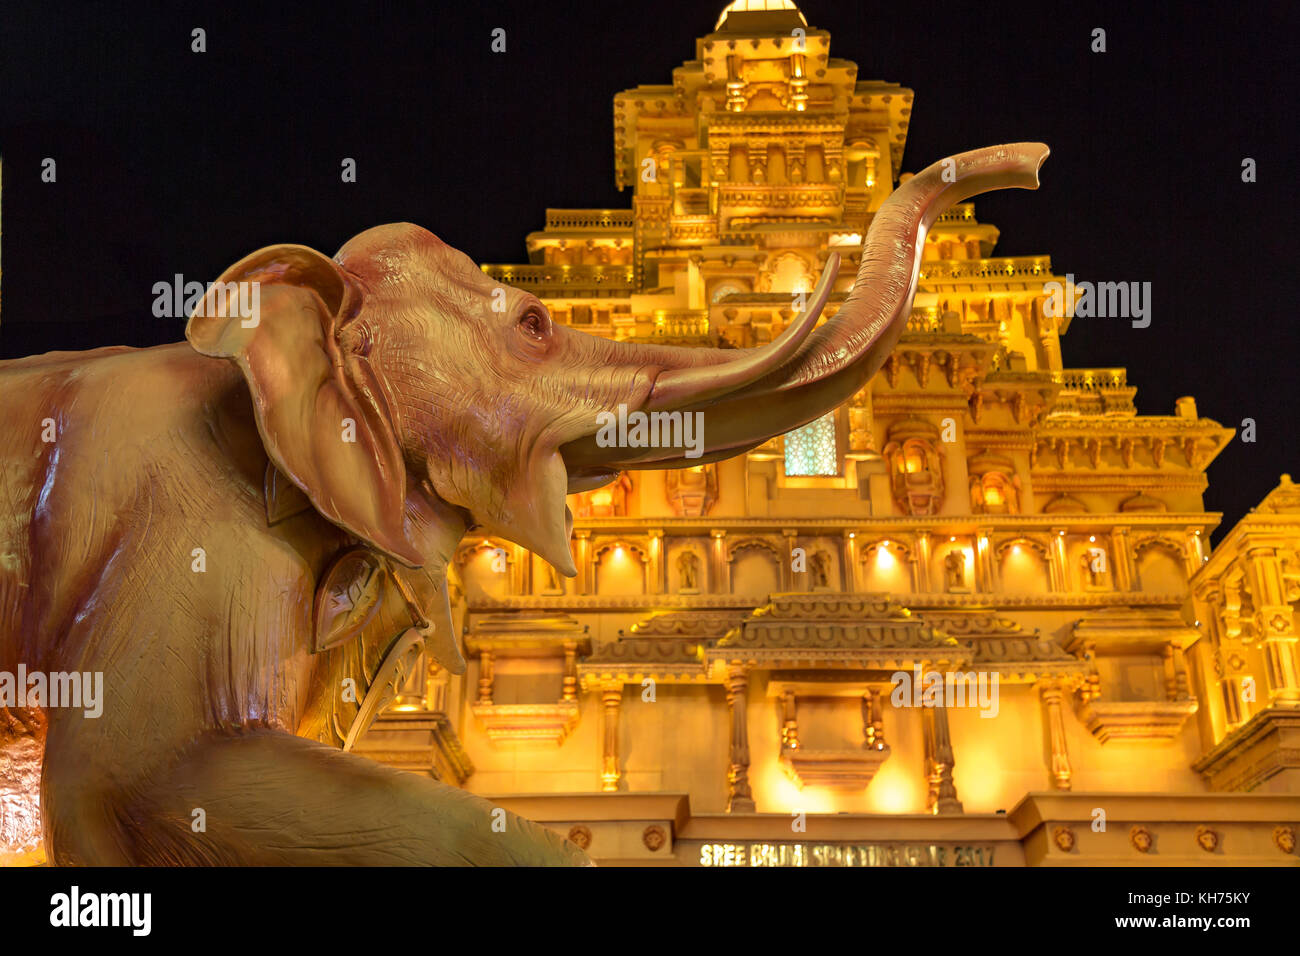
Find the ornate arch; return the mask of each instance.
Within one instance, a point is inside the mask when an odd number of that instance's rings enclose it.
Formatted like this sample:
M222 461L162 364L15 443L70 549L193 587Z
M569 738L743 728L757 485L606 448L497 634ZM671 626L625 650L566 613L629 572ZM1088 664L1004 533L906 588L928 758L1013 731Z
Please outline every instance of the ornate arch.
M905 542L893 537L887 537L871 542L860 549L858 559L860 563L868 561L869 557L882 548L887 546L886 550L905 561L912 561L914 554L912 548Z
M767 551L780 567L783 560L783 552L781 548L768 538L756 537L748 537L738 540L728 548L726 557L729 562L734 560L738 553L743 550L757 549Z
M646 546L637 542L622 538L605 539L602 544L594 545L591 553L593 562L599 564L604 555L613 550L621 548L634 553L638 556L638 560L643 564L648 563L648 552Z
M1186 550L1184 545L1176 540L1159 533L1151 533L1135 538L1132 545L1132 550L1135 557L1140 557L1144 552L1153 548L1158 548L1165 551L1181 563L1186 557Z
M1003 541L994 548L994 554L998 561L1002 562L1008 552L1017 547L1026 548L1036 553L1045 564L1049 561L1049 549L1047 545L1033 538L1025 536L1016 536Z

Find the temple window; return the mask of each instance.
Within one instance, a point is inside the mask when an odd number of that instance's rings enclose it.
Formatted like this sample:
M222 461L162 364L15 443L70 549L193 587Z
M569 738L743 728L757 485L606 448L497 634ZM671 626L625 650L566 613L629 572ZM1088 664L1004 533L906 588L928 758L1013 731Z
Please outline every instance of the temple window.
M970 495L972 514L1015 514L1020 512L1020 480L1015 470L1015 465L1010 460L988 452L975 454L968 462L968 472L970 476Z
M835 413L832 411L810 423L787 434L784 441L785 451L785 475L790 476L834 476L838 474L838 451L836 443Z

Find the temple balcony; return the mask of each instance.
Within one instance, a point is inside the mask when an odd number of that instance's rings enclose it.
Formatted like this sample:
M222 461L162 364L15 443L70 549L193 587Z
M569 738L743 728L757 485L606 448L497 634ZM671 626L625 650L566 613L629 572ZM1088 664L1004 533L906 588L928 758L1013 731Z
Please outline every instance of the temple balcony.
M494 265L481 266L485 274L496 281L523 289L539 296L570 297L576 296L595 297L627 296L635 290L634 268L629 265Z

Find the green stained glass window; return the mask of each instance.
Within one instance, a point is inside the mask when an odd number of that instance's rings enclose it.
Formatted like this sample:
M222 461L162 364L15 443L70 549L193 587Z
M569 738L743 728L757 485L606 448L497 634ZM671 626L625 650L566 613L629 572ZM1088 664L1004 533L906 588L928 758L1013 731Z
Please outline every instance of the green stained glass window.
M835 413L831 412L804 426L786 434L784 439L785 457L785 475L790 476L833 476L838 474L838 459L835 430Z

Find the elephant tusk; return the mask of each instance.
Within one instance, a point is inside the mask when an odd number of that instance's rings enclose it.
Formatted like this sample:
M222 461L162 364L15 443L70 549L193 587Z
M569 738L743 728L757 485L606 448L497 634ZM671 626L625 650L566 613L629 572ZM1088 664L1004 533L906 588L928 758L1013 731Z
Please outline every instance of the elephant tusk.
M742 351L736 359L721 364L690 366L666 371L656 380L646 406L646 411L662 411L706 402L748 385L778 368L795 355L815 326L828 299L839 268L840 256L833 251L828 257L824 270L804 309L778 337L766 346Z

